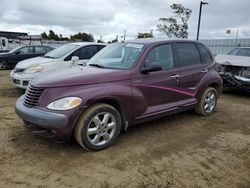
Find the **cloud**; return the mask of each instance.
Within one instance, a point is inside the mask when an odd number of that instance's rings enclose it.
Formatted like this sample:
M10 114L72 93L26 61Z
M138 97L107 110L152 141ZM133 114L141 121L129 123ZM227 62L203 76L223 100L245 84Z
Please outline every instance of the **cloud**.
M83 32L92 33L98 40L100 35L106 40L114 39L117 34L121 36L126 28L128 38L136 37L138 32L148 32L153 29L156 36L163 36L156 30L156 26L160 17L168 17L172 15L172 11L169 7L173 2L162 0L151 0L147 1L143 0L90 0L74 0L70 1L66 0L55 1L43 0L1 0L0 13L0 28L3 30L28 32L31 34L39 34L44 31L52 29L57 33L61 33L67 36L79 32ZM208 0L209 5L203 6L200 34L200 38L233 38L237 29L239 29L239 37L250 37L250 23L247 23L249 13L250 1L246 0L237 1L229 0ZM197 24L199 9L199 1L193 0L173 1L182 4L193 11L189 22L189 38L194 39L196 36ZM225 35L225 29L233 29L232 35Z

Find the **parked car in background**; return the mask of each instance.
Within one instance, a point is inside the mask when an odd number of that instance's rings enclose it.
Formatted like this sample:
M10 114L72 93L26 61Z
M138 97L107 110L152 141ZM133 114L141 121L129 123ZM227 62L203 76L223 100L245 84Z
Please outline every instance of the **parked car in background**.
M80 145L89 150L100 150L112 145L117 138L121 130L125 130L130 126L184 110L195 108L197 113L206 116L212 114L216 107L217 100L221 93L222 85L222 80L217 71L217 66L210 52L203 44L194 41L176 40L148 40L139 40L129 41L122 43L117 43L109 45L89 60L88 65L84 67L78 66L74 66L68 69L59 70L55 72L48 72L32 81L24 96L20 97L16 103L16 112L24 121L25 126L35 133L44 136L56 139L61 141L66 140L73 134Z
M235 48L230 51L227 55L217 55L215 58L216 60L220 65L219 73L223 79L224 83L224 88L230 87L239 89L250 90L250 48L242 47L238 48Z
M14 49L8 52L2 53L0 53L0 70L2 70L6 69L10 67L13 68L19 62L23 60L39 56L41 56L52 50L53 48L49 46L37 45L29 45L27 46L22 46Z
M106 46L105 44L89 42L80 42L76 43L69 43L51 51L43 56L39 57L33 58L19 62L16 66L11 72L10 75L11 79L16 86L23 89L26 89L28 85L31 80L49 70L54 70L72 66L74 64L84 64L93 56L99 51Z

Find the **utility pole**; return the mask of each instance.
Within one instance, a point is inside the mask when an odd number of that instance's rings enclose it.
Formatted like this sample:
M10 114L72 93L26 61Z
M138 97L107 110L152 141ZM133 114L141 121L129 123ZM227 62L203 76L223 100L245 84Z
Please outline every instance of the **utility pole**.
M124 30L123 41L125 41L126 37L126 29Z
M202 2L201 0L200 4L199 17L198 22L197 35L196 41L197 40L198 42L199 38L200 24L201 19L202 7L204 5L208 5L208 3L206 2Z

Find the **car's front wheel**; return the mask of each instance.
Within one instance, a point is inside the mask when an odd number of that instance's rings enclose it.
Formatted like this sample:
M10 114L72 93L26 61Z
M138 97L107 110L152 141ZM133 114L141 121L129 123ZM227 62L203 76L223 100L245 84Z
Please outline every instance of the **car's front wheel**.
M120 113L113 107L107 104L102 103L98 103L91 106L81 115L78 121L74 130L74 134L77 141L81 146L88 150L98 151L106 148L113 144L117 138L120 132L122 123Z
M2 59L0 59L0 70L4 70L8 68L8 62L6 60Z
M195 109L196 112L201 115L206 116L207 116L213 113L215 109L217 104L217 100L218 96L217 91L216 89L212 87L208 87L204 92L199 101Z

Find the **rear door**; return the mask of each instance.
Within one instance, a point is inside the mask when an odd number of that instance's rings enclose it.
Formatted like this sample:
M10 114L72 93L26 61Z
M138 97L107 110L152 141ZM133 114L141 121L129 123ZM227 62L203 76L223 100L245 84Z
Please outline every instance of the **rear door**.
M176 76L179 74L179 70L175 64L173 52L171 43L158 46L154 47L148 54L144 60L143 67L147 67L151 63L158 63L162 66L162 70L143 74L142 73L132 78L132 85L134 97L134 115L136 120L140 120L140 119L153 114L175 109L177 106L177 102L181 99L181 95L177 92L179 84Z
M36 46L34 47L35 55L36 56L41 56L45 54L49 51L47 47L43 46Z
M194 43L190 42L180 42L174 44L174 48L176 53L178 65L180 68L180 77L179 79L180 83L180 88L190 94L186 95L183 101L180 101L181 105L187 103L195 101L194 96L200 82L203 77L208 71L209 67L207 63L202 63L203 59L197 47Z

